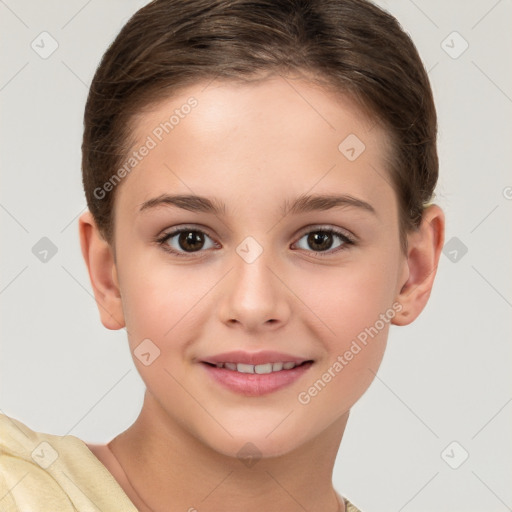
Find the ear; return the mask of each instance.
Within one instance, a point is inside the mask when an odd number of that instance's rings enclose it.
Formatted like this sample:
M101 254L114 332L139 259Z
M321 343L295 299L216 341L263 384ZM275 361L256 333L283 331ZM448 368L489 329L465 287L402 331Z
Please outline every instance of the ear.
M124 327L125 323L117 272L113 250L109 243L102 236L90 211L86 211L79 217L79 232L82 254L85 261L103 325L108 329L117 330Z
M407 325L416 319L424 308L430 296L444 242L444 235L445 221L443 211L436 205L430 205L424 211L421 224L418 229L408 234L408 242L407 257L404 270L405 278L396 300L402 305L402 309L393 317L392 323L396 325Z

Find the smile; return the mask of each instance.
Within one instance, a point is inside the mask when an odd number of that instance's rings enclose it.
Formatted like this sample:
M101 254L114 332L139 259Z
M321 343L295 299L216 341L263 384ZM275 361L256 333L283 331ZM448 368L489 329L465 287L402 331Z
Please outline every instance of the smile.
M250 397L257 397L269 394L292 385L306 374L314 363L311 359L301 363L297 363L288 361L281 362L263 363L255 365L244 363L232 363L234 362L218 363L202 362L202 366L213 381L232 392Z
M289 362L277 362L260 364L256 365L240 363L233 363L229 362L223 363L217 363L214 365L218 368L224 368L233 371L249 374L267 374L292 369L299 365L294 362L287 361Z

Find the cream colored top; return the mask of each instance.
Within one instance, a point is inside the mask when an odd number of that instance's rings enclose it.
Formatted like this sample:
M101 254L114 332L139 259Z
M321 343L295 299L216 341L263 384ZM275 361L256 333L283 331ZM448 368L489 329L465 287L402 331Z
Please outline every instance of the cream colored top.
M18 420L4 414L0 414L0 512L139 512L117 481L82 440L72 435L58 436L34 431ZM344 498L347 512L361 512Z

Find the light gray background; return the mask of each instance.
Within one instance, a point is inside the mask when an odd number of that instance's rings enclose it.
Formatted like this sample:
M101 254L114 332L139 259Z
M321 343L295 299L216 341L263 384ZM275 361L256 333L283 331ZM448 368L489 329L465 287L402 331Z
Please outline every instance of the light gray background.
M511 142L512 138L511 1L382 0L377 3L395 15L414 40L430 74L439 115L440 180L436 199L447 215L446 242L456 236L457 252L442 256L430 303L412 326L391 328L388 349L376 380L353 409L335 466L334 482L338 490L365 512L436 511L504 511L512 508L512 399L511 374L512 246L510 224L512 204ZM129 16L148 2L132 0L44 1L0 0L1 63L0 98L2 108L0 214L2 241L0 273L1 342L0 409L37 430L60 435L71 434L90 442L106 442L131 424L139 412L144 388L129 354L125 331L107 331L101 324L79 245L77 217L87 207L81 186L80 157L83 111L88 87L101 56ZM43 30L49 32L59 45L54 54L43 60L30 46ZM44 236L56 245L58 252L44 264L32 253L32 247ZM451 32L456 31L470 44L465 53L453 58L464 46ZM456 470L449 466L459 464L466 450L470 457ZM462 256L461 244L468 248Z

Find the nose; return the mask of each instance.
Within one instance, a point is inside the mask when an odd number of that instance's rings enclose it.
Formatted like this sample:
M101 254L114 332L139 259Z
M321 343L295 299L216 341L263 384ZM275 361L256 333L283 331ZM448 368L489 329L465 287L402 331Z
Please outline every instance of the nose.
M235 253L232 260L233 266L226 278L222 287L219 311L221 321L230 327L237 326L245 331L272 330L279 328L287 323L290 315L290 292L279 272L275 257L270 250L265 250L255 259L245 257L243 252Z

